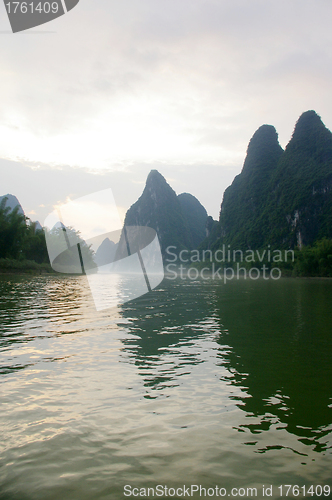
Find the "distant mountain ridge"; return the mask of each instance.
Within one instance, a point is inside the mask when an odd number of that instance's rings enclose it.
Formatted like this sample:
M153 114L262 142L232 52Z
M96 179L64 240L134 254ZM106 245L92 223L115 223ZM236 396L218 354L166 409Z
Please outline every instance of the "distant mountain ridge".
M193 248L197 248L206 236L206 227L208 215L206 210L200 202L192 195L188 193L183 193L178 195L178 199L183 213L187 221L187 222L191 236Z
M202 246L218 249L224 244L241 249L252 249L270 246L276 248L300 248L304 245L310 245L319 239L332 237L332 134L325 126L315 111L311 110L302 114L296 124L292 137L284 151L279 144L276 129L270 125L263 125L255 133L250 141L242 171L224 193L218 224L214 225L210 234Z
M7 198L5 206L10 208L12 210L17 207L18 207L18 213L24 216L25 214L23 209L17 197L11 194L5 194L7 195L0 196L0 205L4 198Z
M117 245L111 240L107 237L106 237L99 246L94 256L94 260L98 267L103 266L112 262L113 262L116 253Z
M11 211L17 207L18 207L17 213L26 217L25 213L18 199L15 195L9 194L4 195L0 196L0 205L2 201L2 200L6 198L6 203L4 208L9 207ZM28 223L32 224L34 228L34 231L42 231L43 229L39 221L30 221L30 219L29 218Z
M205 226L207 219L207 213L205 209L195 197L187 193L184 193L178 196L165 179L157 170L151 170L147 178L146 185L140 198L128 209L125 219L125 226L148 226L156 230L161 245L162 253L165 254L167 246L174 246L179 251L184 248L191 249L199 245L203 240L205 236Z
M11 270L15 272L18 270L30 272L37 269L41 272L50 272L49 260L44 233L38 221L34 222L27 218L21 205L16 196L9 194L0 196L0 259L1 261L0 268L6 272ZM38 269L39 264L43 266Z
M332 134L315 111L310 110L303 113L297 121L291 138L284 151L280 145L276 129L271 125L261 125L251 138L241 173L235 177L232 183L225 191L221 205L219 221L214 221L195 197L188 193L177 194L157 170L151 170L147 178L145 187L141 196L128 210L125 219L125 226L147 226L156 230L164 257L168 246L176 247L175 253L183 249L206 248L216 250L225 245L244 250L266 248L295 249L310 245L325 238L332 239ZM114 255L113 242L105 240L97 251L97 259L100 265ZM12 210L17 206L19 214L24 215L24 211L15 195L7 194L0 197L0 201L7 197L6 206ZM36 222L35 230L40 228Z

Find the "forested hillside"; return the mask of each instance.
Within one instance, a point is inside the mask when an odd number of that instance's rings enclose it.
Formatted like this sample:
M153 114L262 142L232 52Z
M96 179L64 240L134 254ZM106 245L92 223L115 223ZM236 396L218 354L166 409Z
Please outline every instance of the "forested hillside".
M249 144L242 171L225 191L221 207L219 220L203 244L204 248L216 250L226 244L235 249L294 249L297 253L297 270L299 274L327 275L332 274L331 260L326 253L331 246L329 241L332 237L332 134L325 126L315 111L310 110L302 114L296 124L292 137L284 151L279 144L276 129L270 125L263 125L254 134Z
M13 269L22 270L37 269L39 264L45 264L44 268L48 270L49 262L44 233L42 230L36 228L36 223L31 222L26 218L20 205L13 206L7 205L8 197L4 196L1 200L0 205L0 270Z

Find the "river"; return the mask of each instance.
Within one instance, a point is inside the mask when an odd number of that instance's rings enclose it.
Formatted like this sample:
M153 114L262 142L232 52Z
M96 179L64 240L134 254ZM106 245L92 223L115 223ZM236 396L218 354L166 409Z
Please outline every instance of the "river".
M300 498L330 497L332 461L332 280L315 279L241 280L224 283L212 280L164 280L157 289L131 302L100 312L96 312L85 276L0 276L1 413L0 500L95 500L160 497L165 498L218 498L222 496L281 498L285 496L285 485L298 485ZM291 489L288 496L296 495L298 490Z

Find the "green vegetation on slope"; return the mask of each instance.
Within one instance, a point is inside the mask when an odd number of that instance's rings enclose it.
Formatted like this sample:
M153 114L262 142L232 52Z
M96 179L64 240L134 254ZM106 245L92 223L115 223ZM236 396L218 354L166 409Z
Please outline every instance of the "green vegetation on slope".
M313 110L302 114L297 123L292 137L279 161L278 166L269 183L269 196L262 208L261 221L264 217L268 222L268 228L264 232L264 244L269 244L293 248L312 244L319 239L332 237L332 191L332 134L324 125L318 115Z
M278 143L276 131L272 126L264 125L256 131L248 146L247 154L242 171L234 180L231 186L226 189L221 207L219 222L204 245L216 249L224 244L241 249L260 249L269 245L273 248L299 248L310 245L323 238L332 238L332 134L324 125L318 115L313 111L307 111L300 116L292 137L284 152Z
M302 114L296 124L292 137L284 151L280 147L274 127L265 124L256 131L249 144L246 157L242 171L225 191L223 199L218 223L212 224L209 236L202 244L202 248L209 248L216 251L226 245L234 250L261 249L294 249L296 258L294 263L283 266L284 271L296 275L331 276L330 269L332 229L332 135L315 111L310 110Z
M263 125L256 131L249 144L246 157L241 174L237 175L232 184L225 192L220 214L220 234L224 242L238 248L260 248L263 243L263 236L262 225L265 219L262 215L262 208L269 194L269 182L276 168L283 151L278 142L278 137L275 128L269 125Z
M2 197L0 204L0 272L54 272L50 264L46 243L45 234L43 230L36 229L36 223L30 222L21 209L20 204L13 208L6 205L7 197ZM69 272L81 272L81 268L77 269L77 248L75 247L62 252L55 260L54 263L58 271ZM71 241L77 241L80 245L81 252L87 269L95 267L92 250L80 236L78 232L71 228L66 228L67 233L70 232L71 236ZM58 233L64 230L61 228L56 228L50 232L50 237L54 236L54 245L56 245L58 240Z
M37 269L40 264L41 269L51 271L46 245L45 236L43 231L36 231L34 223L26 224L26 218L19 210L19 205L12 209L6 205L6 197L1 199L0 208L0 270L28 270Z
M322 240L318 240L313 246L304 247L301 251L296 251L296 258L292 274L295 276L309 276L328 277L332 277L332 239L323 238Z

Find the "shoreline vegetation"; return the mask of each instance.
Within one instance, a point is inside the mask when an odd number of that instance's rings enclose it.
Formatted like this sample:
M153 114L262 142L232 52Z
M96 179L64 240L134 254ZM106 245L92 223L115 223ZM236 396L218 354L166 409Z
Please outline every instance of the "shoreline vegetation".
M325 238L318 241L312 246L303 247L301 250L295 249L293 254L295 258L284 261L278 261L274 262L267 259L258 259L247 261L222 262L212 259L201 261L194 260L183 263L165 259L165 275L167 272L167 267L171 266L172 272L182 264L184 269L194 268L200 270L208 267L212 273L212 264L215 270L219 268L222 272L226 269L232 269L236 272L237 266L248 271L253 268L261 269L264 265L269 272L275 268L280 269L282 277L300 277L323 278L332 278L332 240ZM0 274L20 274L41 275L39 274L62 275L52 268L49 262L38 262L32 259L0 257ZM190 256L190 250L186 253Z
M191 267L200 270L207 268L215 270L219 268L223 271L225 269L233 270L244 269L248 272L253 268L260 269L264 268L268 272L279 269L281 277L332 277L332 239L322 238L312 245L304 246L300 249L296 248L293 250L289 249L279 250L273 248L256 250L235 250L228 247L222 251L220 248L216 251L212 251L201 247L201 249L189 251L183 250L178 254L179 259L175 259L176 254L168 250L165 262L166 269L172 270L181 265L187 269ZM220 251L223 258L220 260Z
M4 196L0 203L0 274L37 274L54 273L49 261L45 238L45 234L43 230L39 228L36 222L32 222L24 213L20 205L13 208L7 205L8 197Z
M33 260L22 260L7 258L0 258L0 274L32 274L36 275L41 274L59 274L54 271L49 263L38 263Z
M14 198L14 202L18 202L17 198L11 195L3 196L0 202L0 274L35 274L33 275L48 274L52 275L63 274L54 270L51 266L46 243L45 232L38 222L33 222L25 216L22 208L19 203L13 208L7 205L8 197ZM79 232L71 228L66 228L66 232L70 232L72 237L77 239L77 243L81 243L82 251L88 263L93 257L93 253L89 246L80 237ZM60 254L60 263L70 266L74 259L72 249L70 248ZM62 228L57 228L53 232L55 239Z
M269 272L274 268L280 269L280 276L303 277L332 277L332 239L325 237L317 241L312 245L293 249L275 250L269 245L267 250L235 250L236 258L230 262L228 258L228 244L224 262L213 258L208 261L193 259L188 260L188 256L203 252L210 252L213 256L222 250L212 251L205 249L201 246L199 250L183 250L186 254L185 268L192 267L198 269L202 269L207 266L212 268L213 263L217 268L233 268L235 272L240 259L240 266L248 271L253 268L261 269L264 265ZM51 266L47 250L44 230L36 228L36 223L31 222L28 218L18 212L18 207L11 210L6 207L6 197L0 204L0 274L47 274L54 275L58 274ZM165 271L168 265L175 261L176 254L168 251L168 258L164 255ZM83 240L79 238L79 233L72 230L76 233L78 240L85 244L84 248L89 258L93 259L93 253ZM69 264L72 257L69 249L64 257ZM177 259L177 266L182 264L181 259ZM245 256L239 259L239 255ZM287 257L291 255L291 260Z
M177 195L161 174L155 169L149 173L143 193L127 212L125 222L127 226L149 226L157 231L164 260L165 272L181 268L192 269L192 277L196 270L207 273L209 267L212 274L217 270L253 275L255 270L270 274L273 280L277 276L331 278L332 274L332 134L325 126L316 112L311 110L302 114L297 122L291 139L284 151L279 144L277 132L272 125L262 125L255 133L249 143L246 158L241 172L224 192L219 221L214 221L197 199L188 193ZM67 234L67 249L63 252L61 245L56 258L50 263L44 230L38 222L33 222L26 216L16 197L9 194L0 197L0 274L47 274L54 275L66 271L79 276L80 270L97 268L99 247L95 253L75 228L59 225L47 233L48 242L56 248L63 231ZM106 262L112 262L107 244L105 254ZM76 243L80 254L80 265L78 265ZM211 258L200 257L205 252L211 254ZM72 243L69 248L68 234Z

